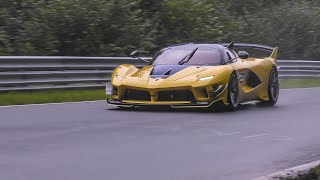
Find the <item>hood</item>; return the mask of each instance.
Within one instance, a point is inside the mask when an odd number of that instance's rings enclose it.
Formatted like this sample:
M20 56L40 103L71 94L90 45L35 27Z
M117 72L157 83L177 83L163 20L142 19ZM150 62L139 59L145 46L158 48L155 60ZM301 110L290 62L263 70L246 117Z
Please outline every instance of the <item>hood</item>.
M221 66L201 66L179 65L156 65L154 66L146 66L141 69L139 69L133 66L125 68L119 68L115 73L123 77L120 84L124 84L129 86L146 87L156 87L159 85L176 85L187 82L190 83L196 82L199 77L203 77L213 75L217 75L221 73L221 70L225 68ZM126 72L122 70L127 69Z

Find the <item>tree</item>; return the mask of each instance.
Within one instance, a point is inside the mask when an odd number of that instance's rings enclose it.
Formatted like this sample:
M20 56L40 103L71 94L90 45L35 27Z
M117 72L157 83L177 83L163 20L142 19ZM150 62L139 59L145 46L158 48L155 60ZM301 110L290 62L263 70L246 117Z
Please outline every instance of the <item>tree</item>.
M292 2L283 2L277 6L274 6L270 9L266 9L255 14L245 16L249 25L247 29L250 35L249 41L251 42L268 44L274 46L279 46L281 58L298 59L319 58L319 42L320 34L317 30L320 26L319 22L320 18L320 7L315 5L313 2L299 1Z
M190 42L219 42L230 39L230 37L238 27L237 19L230 17L225 4L218 1L213 1L201 0L197 1L189 0L168 0L161 3L162 8L154 13L157 14L154 27L157 31L156 36L156 41L158 46L164 46L175 43Z

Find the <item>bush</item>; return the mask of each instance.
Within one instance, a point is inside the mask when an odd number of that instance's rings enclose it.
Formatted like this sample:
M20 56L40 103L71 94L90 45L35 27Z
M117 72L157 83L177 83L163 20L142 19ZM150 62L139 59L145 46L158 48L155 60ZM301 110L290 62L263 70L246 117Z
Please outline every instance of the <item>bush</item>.
M48 55L101 56L127 56L132 50L140 48L152 54L160 48L170 44L186 42L201 42L214 43L236 41L266 44L280 47L280 58L301 59L315 59L320 57L320 22L320 5L317 1L305 0L292 1L276 0L247 0L243 1L233 0L220 1L216 0L96 0L89 1L83 0L27 0L23 1L17 0L3 0L0 6L0 55Z

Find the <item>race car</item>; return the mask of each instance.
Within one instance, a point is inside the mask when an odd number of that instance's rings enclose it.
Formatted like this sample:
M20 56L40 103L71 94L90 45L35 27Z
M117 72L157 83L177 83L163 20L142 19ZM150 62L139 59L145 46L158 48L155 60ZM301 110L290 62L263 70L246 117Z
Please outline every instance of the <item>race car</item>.
M222 106L230 110L236 110L240 103L255 101L262 105L271 106L277 103L279 92L279 86L276 57L277 57L278 48L274 48L267 46L254 44L238 43L233 42L228 44L193 44L193 43L173 45L162 49L153 56L151 62L145 59L139 58L139 51L135 51L130 55L149 64L141 68L129 64L123 64L119 66L114 70L111 81L106 85L107 103L110 105L125 108L130 108L138 106L166 106L174 108L205 108L214 109ZM268 53L268 57L252 57L245 51L235 52L236 48L245 48L262 50Z

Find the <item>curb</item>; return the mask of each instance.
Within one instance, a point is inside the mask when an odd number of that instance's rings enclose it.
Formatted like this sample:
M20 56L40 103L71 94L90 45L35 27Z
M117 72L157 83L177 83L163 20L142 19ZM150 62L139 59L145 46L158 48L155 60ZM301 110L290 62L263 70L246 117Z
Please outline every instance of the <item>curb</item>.
M281 180L287 177L293 177L293 178L301 174L303 174L307 173L310 169L314 168L319 165L320 165L320 160L317 161L305 164L291 168L281 171L276 172L271 174L254 179L252 180Z

